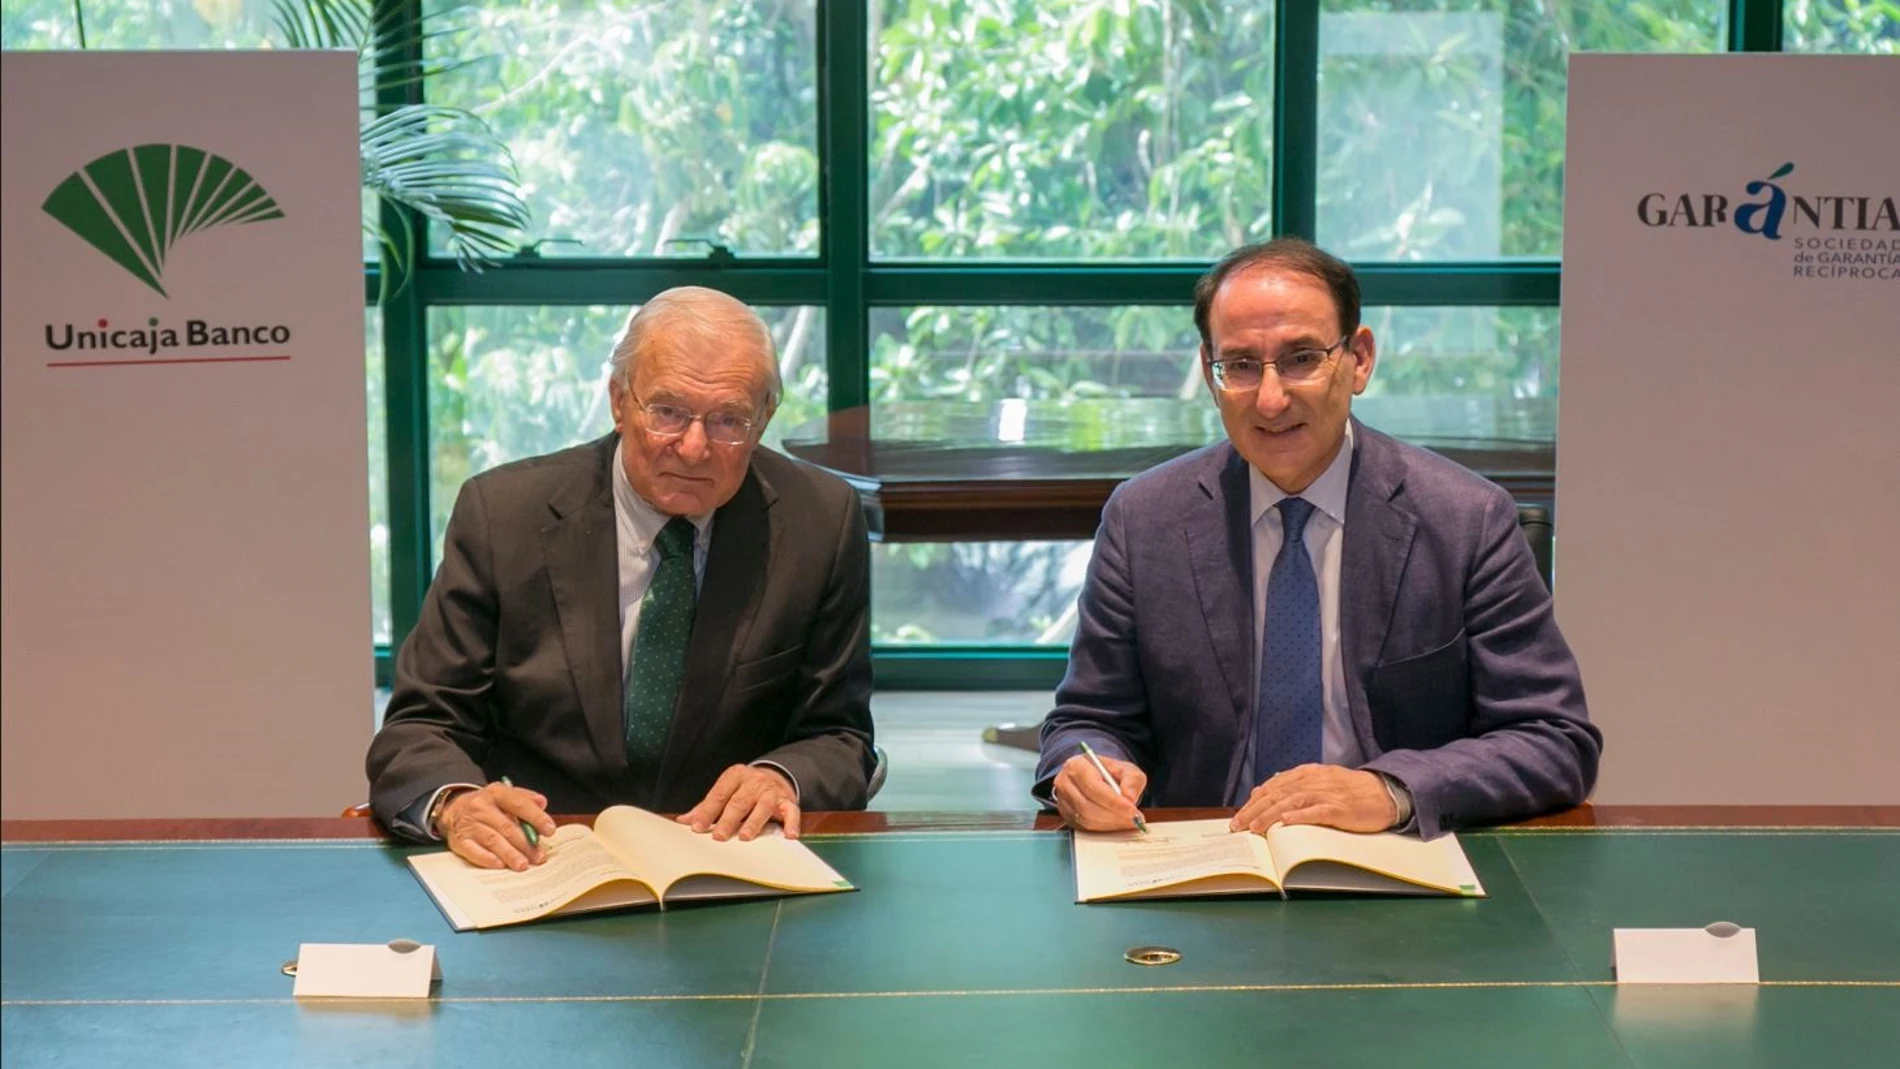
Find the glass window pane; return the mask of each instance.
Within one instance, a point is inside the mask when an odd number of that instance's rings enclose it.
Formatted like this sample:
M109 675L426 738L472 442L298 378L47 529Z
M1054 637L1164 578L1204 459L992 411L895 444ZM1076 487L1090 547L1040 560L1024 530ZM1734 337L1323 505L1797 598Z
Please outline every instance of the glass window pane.
M87 49L192 49L255 48L265 45L272 36L272 0L85 0L83 7ZM80 47L74 0L0 0L0 43L10 50L75 49Z
M870 210L872 254L882 257L1210 258L1269 231L1273 4L1256 0L1130 4L1122 0L920 0L872 5Z
M466 17L471 32L455 37L456 56L485 58L428 84L429 100L469 108L486 120L511 146L534 216L529 238L575 239L579 244L549 243L543 255L705 257L714 242L741 256L816 255L818 239L816 0L709 0L705 2L614 4L505 0L480 0ZM432 11L460 4L429 0Z
M1354 401L1353 413L1374 428L1419 444L1451 448L1533 448L1548 451L1556 436L1558 383L1558 311L1554 308L1482 307L1379 307L1365 309L1362 318L1377 340L1378 360L1368 389Z
M1724 48L1728 5L1722 0L1662 0L1637 7L1605 0L1544 5L1510 0L1327 0L1321 18L1318 127L1317 238L1327 249L1353 260L1472 260L1560 255L1566 60L1572 51L1637 52L1713 52Z
M1222 432L1202 380L1191 310L1184 307L921 306L872 309L872 383L878 433L919 441L968 423L954 414L978 408L994 417L1004 399L1026 399L1028 422L1064 426L1070 438L1060 446L1036 434L1016 435L1017 442L1078 452L1152 443L1190 447L1220 438ZM1378 343L1378 368L1354 410L1368 422L1401 437L1416 439L1503 439L1548 442L1555 437L1557 382L1557 310L1549 307L1379 307L1361 312ZM996 445L998 418L975 421ZM1098 419L1052 419L1057 412L1100 414ZM1116 405L1114 399L1154 399L1140 404Z
M471 475L511 460L549 452L601 436L613 428L606 384L611 352L633 310L629 307L528 306L524 307L433 307L428 314L432 541L438 559L441 537L460 486ZM823 414L826 390L823 309L803 306L759 308L777 343L786 393L763 441L775 448L788 429Z
M1791 52L1839 53L1900 55L1900 5L1893 0L1785 0L1784 49Z
M1091 553L1091 542L978 542L879 544L872 548L872 642L891 645L966 643L1066 647L1074 636L1076 601Z
M1189 309L1174 307L917 306L900 308L874 307L870 315L872 396L875 402L950 400L980 402L1009 398L1044 400L1132 397L1174 398L1198 396L1201 389L1197 336Z
M388 511L388 488L385 369L382 339L382 309L371 305L366 311L366 350L365 373L367 412L369 503L372 612L372 633L375 644L389 645L392 633L390 598L390 547Z

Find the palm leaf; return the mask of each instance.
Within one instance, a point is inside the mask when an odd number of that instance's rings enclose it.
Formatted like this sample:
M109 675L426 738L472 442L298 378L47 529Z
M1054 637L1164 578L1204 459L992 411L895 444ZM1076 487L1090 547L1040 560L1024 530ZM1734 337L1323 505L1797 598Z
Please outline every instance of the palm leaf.
M273 26L288 47L304 49L342 49L356 52L361 59L361 89L370 96L380 89L403 88L483 61L479 58L460 59L429 56L432 43L442 42L466 32L476 9L468 5L413 14L403 0L273 0ZM455 49L438 47L437 52L453 57Z
M513 253L517 234L532 217L521 193L507 149L481 120L466 110L435 105L408 105L377 117L364 126L360 138L364 187L393 204L447 229L449 250L464 269L477 269Z
M447 233L447 247L461 268L476 270L513 253L531 217L505 143L478 117L463 109L417 103L365 118L359 137L363 186L406 216L424 218ZM273 20L280 39L293 48L350 50L358 53L365 95L408 86L479 61L429 58L431 50L453 56L456 48L433 47L464 31L472 6L419 14L404 0L273 0ZM391 279L405 279L416 253L408 226L391 228L372 222L365 224L384 250L384 294L391 292Z

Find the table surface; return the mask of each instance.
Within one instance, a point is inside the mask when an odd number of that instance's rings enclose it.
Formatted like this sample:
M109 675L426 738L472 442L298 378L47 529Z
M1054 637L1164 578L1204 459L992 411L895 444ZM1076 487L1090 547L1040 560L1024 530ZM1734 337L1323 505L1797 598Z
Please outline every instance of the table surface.
M1067 836L1033 815L811 814L809 844L861 888L860 892L584 916L480 933L452 933L403 861L419 848L386 842L367 821L5 822L0 860L4 916L0 1046L6 1065L539 1065L548 1063L705 1066L1076 1065L1805 1066L1890 1066L1900 1059L1900 809L1600 809L1460 836L1490 898L1337 897L1212 899L1076 906ZM437 946L445 978L427 1003L295 1004L280 966L302 942L381 942L401 936ZM1720 919L1758 928L1761 986L1617 990L1609 964L1612 927L1695 927ZM1150 943L1181 950L1180 963L1149 969L1124 962L1125 950Z

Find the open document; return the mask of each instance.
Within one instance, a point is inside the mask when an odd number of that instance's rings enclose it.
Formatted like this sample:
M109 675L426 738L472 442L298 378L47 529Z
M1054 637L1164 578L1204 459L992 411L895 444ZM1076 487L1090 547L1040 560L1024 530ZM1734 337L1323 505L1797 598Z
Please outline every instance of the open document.
M1391 832L1366 834L1308 825L1274 825L1264 836L1229 830L1227 819L1151 823L1149 832L1074 833L1073 850L1078 902L1276 892L1315 891L1484 897L1485 893L1455 835L1428 841Z
M740 898L853 890L853 886L801 842L783 837L776 825L752 841L716 841L668 818L626 805L603 810L592 828L569 824L541 841L549 859L523 872L481 869L448 851L412 856L408 863L457 931L494 927L580 912L712 898Z

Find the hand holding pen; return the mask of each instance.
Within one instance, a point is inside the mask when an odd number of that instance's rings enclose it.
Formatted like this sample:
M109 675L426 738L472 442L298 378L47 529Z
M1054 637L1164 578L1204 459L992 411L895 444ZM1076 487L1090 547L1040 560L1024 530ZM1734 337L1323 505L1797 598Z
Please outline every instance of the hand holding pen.
M557 829L545 810L547 798L534 791L516 787L506 777L480 788L449 788L431 822L433 829L458 856L481 868L506 868L521 872L546 860L546 849L538 844Z
M1145 788L1147 777L1138 767L1128 762L1102 757L1084 742L1081 754L1064 763L1052 787L1052 795L1059 811L1071 826L1088 831L1115 831L1133 827L1145 834L1148 828L1135 803Z
M533 848L539 845L539 835L534 826L527 819L520 819L519 825L528 845ZM504 775L501 779L502 784L511 788L514 786L510 777Z

